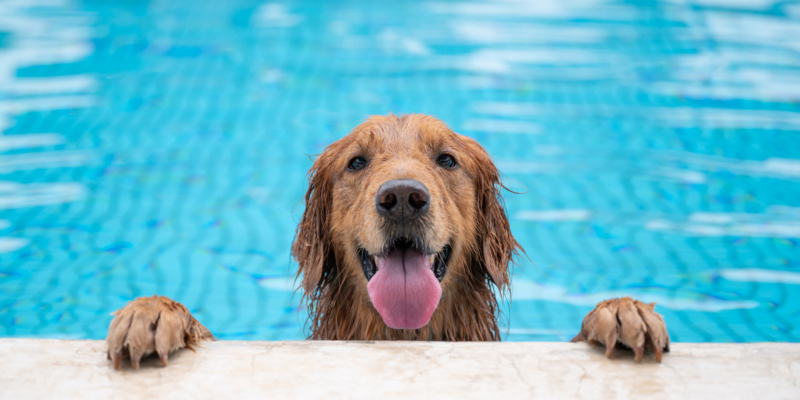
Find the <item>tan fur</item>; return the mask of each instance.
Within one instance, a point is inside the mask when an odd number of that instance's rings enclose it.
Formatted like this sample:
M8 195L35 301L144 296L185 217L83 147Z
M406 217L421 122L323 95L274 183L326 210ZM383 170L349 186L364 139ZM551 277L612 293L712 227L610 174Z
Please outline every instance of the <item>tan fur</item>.
M121 309L114 312L115 317L110 325L107 337L108 349L108 359L113 360L115 369L121 368L121 359L130 357L132 367L137 370L141 358L152 353L157 353L163 366L167 366L167 359L169 354L174 351L185 347L190 349L202 340L215 340L210 331L197 321L183 305L163 296L139 297Z
M636 361L641 363L645 349L655 352L655 360L660 363L663 352L669 352L669 337L662 316L654 311L655 303L647 304L640 302L629 297L601 301L584 319L581 332L570 341L575 342L585 341L591 344L600 344L606 347L606 357L612 358L615 347L619 344L634 351Z
M495 341L500 339L498 300L492 287L502 294L509 284L509 265L521 249L511 233L500 193L502 186L498 172L485 150L474 140L454 133L442 122L432 117L420 115L373 117L357 127L346 137L330 145L317 159L309 172L309 187L305 197L306 207L291 250L299 265L298 275L309 311L310 338L333 340L412 340ZM442 285L442 294L439 305L427 325L417 330L395 330L387 327L371 303L357 252L359 247L378 254L386 241L386 230L376 212L375 197L380 184L393 179L414 179L424 184L430 193L430 208L424 219L423 244L436 252L446 243L452 246L452 253ZM189 313L186 307L165 297L154 296L138 298L116 312L107 336L108 356L118 369L123 358L130 357L132 366L137 369L141 357L156 352L165 366L169 353L183 347L191 348L202 340L213 340L213 335ZM669 337L662 317L654 311L654 305L623 298L603 301L584 319L581 331L573 340L604 344L609 358L618 342L632 347L639 362L645 348L655 352L656 360L661 361L662 351L669 351ZM460 167L453 169L441 169L434 161L442 152L454 156ZM369 159L368 167L355 173L346 169L348 164L356 155Z
M306 196L306 209L297 230L293 253L300 266L298 272L310 312L310 339L366 340L389 339L420 340L499 340L498 302L490 286L495 285L501 292L509 282L508 266L520 248L511 233L500 193L500 175L485 150L473 140L455 133L439 120L425 115L389 116L375 116L357 127L346 137L330 145L315 162L309 173L310 184ZM418 330L396 330L388 328L370 302L357 253L359 247L378 254L385 243L385 234L375 208L375 197L380 184L393 179L414 179L423 183L430 192L430 210L427 217L424 241L430 248L439 249L449 242L453 250L447 273L442 282L442 298L428 325ZM442 152L454 156L460 166L448 171L436 165L435 160ZM357 155L369 159L369 166L357 174L347 170L348 162Z

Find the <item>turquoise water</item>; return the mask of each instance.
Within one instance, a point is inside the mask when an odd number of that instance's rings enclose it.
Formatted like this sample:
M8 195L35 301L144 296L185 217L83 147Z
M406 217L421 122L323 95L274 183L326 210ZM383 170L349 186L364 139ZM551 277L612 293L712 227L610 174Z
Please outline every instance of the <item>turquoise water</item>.
M800 331L800 155L800 2L761 0L492 2L376 2L142 1L0 0L0 336L104 339L111 312L137 296L163 294L185 303L217 336L226 339L303 339L306 312L299 307L289 249L300 213L311 158L370 114L421 112L436 115L460 132L477 138L492 155L511 189L525 193L505 195L513 230L535 265L525 262L514 271L514 283L505 314L508 340L567 340L578 331L582 317L598 300L623 294L658 303L675 341L798 341Z

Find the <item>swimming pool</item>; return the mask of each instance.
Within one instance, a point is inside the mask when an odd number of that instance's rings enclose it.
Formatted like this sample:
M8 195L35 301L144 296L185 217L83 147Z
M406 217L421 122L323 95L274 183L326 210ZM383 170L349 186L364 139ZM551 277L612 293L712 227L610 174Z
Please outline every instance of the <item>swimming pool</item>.
M531 258L514 271L512 297L505 310L507 340L567 340L578 331L582 317L601 299L623 294L658 303L674 341L799 341L800 309L800 2L709 0L659 2L574 0L551 2L366 2L150 1L0 0L0 307L0 336L104 339L111 313L134 297L159 293L183 302L221 339L303 339L305 316L294 288L290 243L300 216L311 158L370 114L419 112L437 115L458 131L478 139L493 156L509 187L524 194L505 194L513 232Z

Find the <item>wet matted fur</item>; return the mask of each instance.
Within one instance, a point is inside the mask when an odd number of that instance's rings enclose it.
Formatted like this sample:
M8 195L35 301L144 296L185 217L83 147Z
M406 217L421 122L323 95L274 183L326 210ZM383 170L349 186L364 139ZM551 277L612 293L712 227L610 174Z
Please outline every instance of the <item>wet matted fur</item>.
M500 310L495 293L503 293L509 283L509 265L521 249L511 232L500 191L503 187L498 170L485 150L474 140L454 132L438 119L424 115L373 116L346 136L332 144L317 158L309 172L309 187L305 197L305 211L298 226L292 252L299 265L298 274L309 310L310 338L330 340L379 340L383 339L475 341L500 340L498 320ZM423 245L439 250L447 242L453 247L445 278L441 280L442 292L440 301L428 324L422 328L397 330L388 327L370 301L367 291L367 282L358 255L359 247L376 254L385 243L387 232L375 208L376 193L382 184L393 179L413 179L423 183L430 192L430 207L422 236ZM443 154L452 155L459 168L443 168L436 164L437 157ZM348 170L348 162L359 156L367 160L367 166L358 173Z
M315 161L309 173L309 185L305 198L305 209L291 250L299 265L298 276L309 311L309 338L332 340L415 340L500 341L498 297L509 285L509 266L522 250L510 230L501 194L500 175L486 152L476 141L453 132L441 121L425 115L373 116L345 137L329 146ZM138 368L141 357L156 352L166 367L169 353L205 340L213 340L213 335L180 304L164 296L138 298L114 313L107 338L109 358L117 369L128 356L133 369ZM604 345L609 359L617 347L633 348L636 360L641 362L645 350L653 351L657 362L669 348L669 338L663 317L654 311L654 305L628 298L605 300L584 318L580 333L572 340ZM386 206L386 192L399 199L401 186L385 186L389 183L406 185L401 223ZM401 308L385 308L373 299L396 299ZM383 312L394 325L416 329L394 329L386 325ZM424 312L414 308L419 298L426 298ZM422 317L409 323L410 312ZM402 322L393 319L401 309Z

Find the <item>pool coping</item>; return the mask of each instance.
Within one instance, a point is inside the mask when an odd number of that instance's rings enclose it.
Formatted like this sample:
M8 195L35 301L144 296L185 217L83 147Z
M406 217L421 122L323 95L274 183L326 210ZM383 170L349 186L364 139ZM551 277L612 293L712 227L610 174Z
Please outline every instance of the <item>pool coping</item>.
M630 352L618 351L613 360L605 359L601 349L584 344L544 342L460 343L436 342L222 341L205 343L197 352L182 350L172 355L165 369L155 357L143 360L140 370L132 370L128 364L116 372L106 357L104 341L0 338L0 386L3 398L149 399L154 398L356 398L385 399L450 398L574 398L599 399L632 397L649 399L690 398L707 399L717 395L725 398L800 399L800 344L774 343L723 344L717 343L675 343L659 365L649 353L641 364L635 363Z

